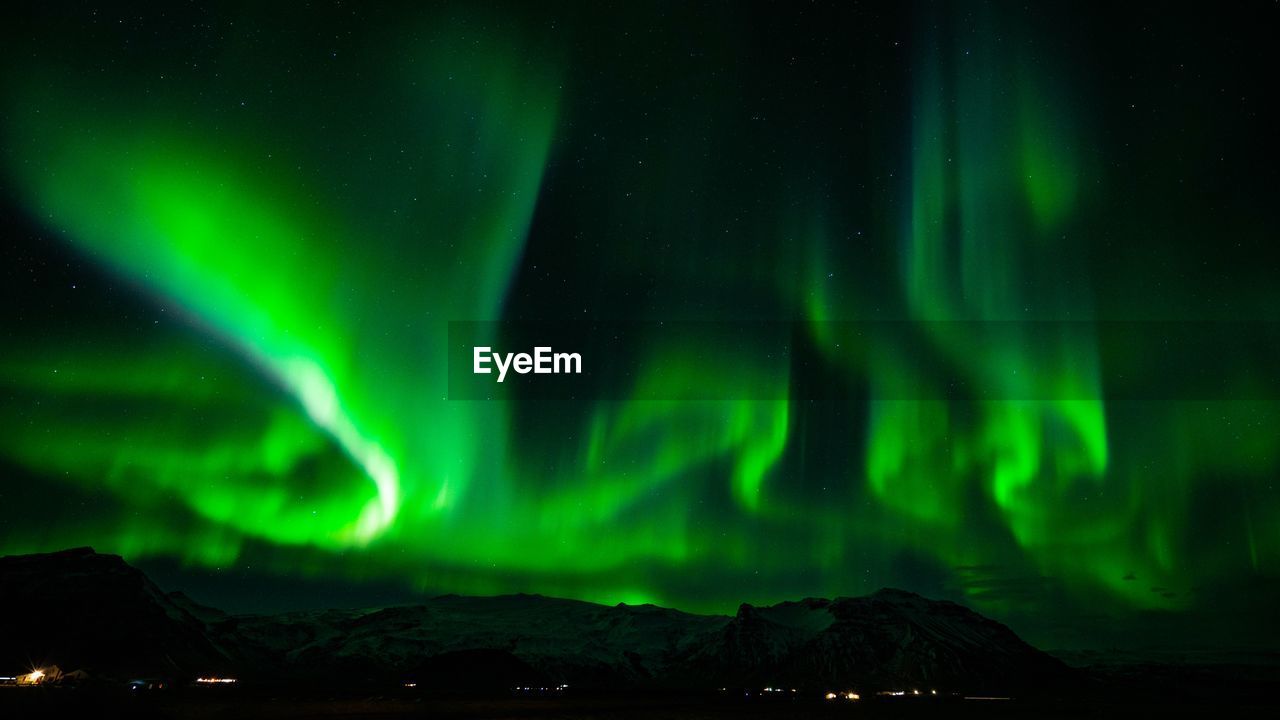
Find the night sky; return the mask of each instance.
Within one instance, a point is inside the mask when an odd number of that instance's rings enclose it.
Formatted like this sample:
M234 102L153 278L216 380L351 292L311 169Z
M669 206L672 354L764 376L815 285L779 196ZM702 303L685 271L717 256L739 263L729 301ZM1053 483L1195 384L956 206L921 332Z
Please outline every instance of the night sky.
M887 585L956 600L1002 621L1043 647L1276 645L1280 591L1280 249L1275 91L1279 10L1273 1L1183 7L979 3L554 5L180 4L52 3L6 8L0 31L0 248L0 554L88 546L125 556L170 588L233 611L408 602L424 594L524 592L714 612L808 596L860 595ZM449 399L449 321L493 321L493 345L536 339L540 321L579 332L587 364L628 366L578 395L509 394L492 401ZM609 351L593 335L608 323L631 323L633 338ZM696 324L727 321L760 329L733 342ZM713 399L681 397L686 387L709 387Z

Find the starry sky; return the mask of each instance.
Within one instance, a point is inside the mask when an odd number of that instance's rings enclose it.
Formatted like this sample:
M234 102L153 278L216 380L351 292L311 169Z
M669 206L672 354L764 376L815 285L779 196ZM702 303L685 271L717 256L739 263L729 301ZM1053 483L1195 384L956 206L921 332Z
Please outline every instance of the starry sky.
M1042 647L1275 646L1280 595L1280 289L1274 3L1242 3L1208 13L1162 5L1041 7L1008 3L296 4L135 5L70 2L7 10L0 34L0 294L0 554L86 546L123 555L167 586L233 611L398 603L431 594L533 592L610 603L656 603L704 613L809 596L858 595L889 585L961 602L1002 621ZM558 349L579 350L596 372L539 393L533 376L488 400L450 393L451 322L494 346L527 351L553 323Z

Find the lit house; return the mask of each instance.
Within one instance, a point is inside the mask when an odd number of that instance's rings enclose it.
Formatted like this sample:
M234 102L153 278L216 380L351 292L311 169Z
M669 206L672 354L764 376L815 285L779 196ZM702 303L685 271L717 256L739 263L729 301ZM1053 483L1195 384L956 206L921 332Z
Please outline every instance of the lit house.
M15 679L16 684L21 685L37 685L56 682L60 680L62 676L62 672L58 666L54 665L48 667L32 669L29 673L18 675Z

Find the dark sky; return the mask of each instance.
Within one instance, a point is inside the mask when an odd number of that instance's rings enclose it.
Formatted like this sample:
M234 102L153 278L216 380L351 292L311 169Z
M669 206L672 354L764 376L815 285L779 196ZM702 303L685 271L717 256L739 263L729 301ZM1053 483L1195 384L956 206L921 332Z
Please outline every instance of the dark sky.
M235 612L408 602L423 594L533 592L605 602L652 602L707 613L807 596L859 595L889 585L964 602L1046 647L1275 645L1280 551L1280 391L1272 375L1280 354L1274 3L1029 6L976 2L852 4L274 4L144 5L63 3L7 9L0 36L0 243L0 553L38 552L83 544L123 555L168 586ZM512 377L494 400L458 399L451 320L505 352L547 343L584 353L583 378Z

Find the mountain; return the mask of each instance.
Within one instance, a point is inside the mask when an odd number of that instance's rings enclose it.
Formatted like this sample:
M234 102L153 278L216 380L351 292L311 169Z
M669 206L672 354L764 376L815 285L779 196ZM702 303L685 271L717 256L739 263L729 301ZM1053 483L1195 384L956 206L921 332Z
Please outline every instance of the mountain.
M916 689L998 693L1058 690L1072 679L1061 662L1023 642L1008 628L953 602L930 600L909 592L884 588L871 596L786 602L760 609L745 604L711 641L701 645L689 661L705 675L718 678L721 684L795 687L839 687L853 679L858 688L888 691Z
M79 548L55 553L0 557L0 674L9 674L43 664L58 664L64 671L75 669L109 672L121 676L143 676L176 673L195 668L210 672L225 671L235 666L230 657L209 640L205 623L182 604L156 587L143 573L117 556L97 554L90 548Z
M959 692L1029 693L1060 688L1074 678L1065 665L1024 643L1008 628L956 604L887 588L867 597L805 600L764 607L742 606L735 616L697 615L649 605L611 606L531 595L487 597L440 596L410 607L234 616L200 605L181 593L166 594L120 558L83 548L58 553L0 558L0 637L4 637L8 664L33 658L106 676L233 674L249 679L290 682L417 683L425 689L490 690L522 685L627 688L789 687L810 689L853 688L863 691L929 689Z
M693 652L695 643L722 627L729 618L695 615L649 605L611 607L592 603L530 595L471 597L448 595L427 600L423 605L363 611L328 611L242 617L217 629L254 657L265 659L299 677L332 674L336 667L349 676L372 677L398 673L413 681L430 685L436 678L419 667L425 658L478 649L504 652L537 670L526 685L543 680L595 686L631 686L662 683L671 680L672 659Z

